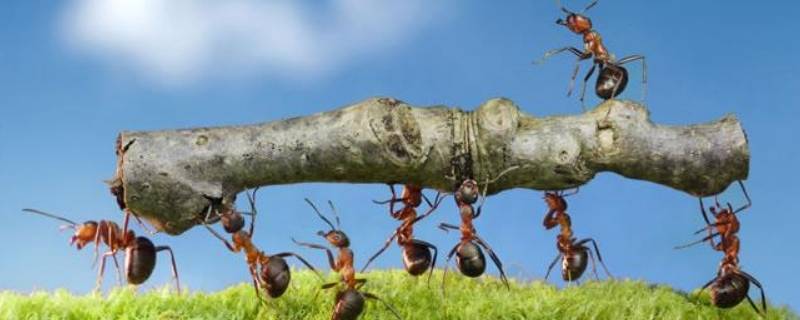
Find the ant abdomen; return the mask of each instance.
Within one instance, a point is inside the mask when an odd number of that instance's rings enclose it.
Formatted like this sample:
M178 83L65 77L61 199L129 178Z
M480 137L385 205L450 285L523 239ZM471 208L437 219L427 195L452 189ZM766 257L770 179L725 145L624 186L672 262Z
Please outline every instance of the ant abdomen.
M730 308L739 304L746 296L748 292L750 283L745 277L737 273L730 273L720 277L713 285L710 292L711 294L711 300L714 305L720 308Z
M125 263L125 271L128 283L139 285L147 280L152 273L156 262L156 250L154 245L147 237L135 237L134 243L126 248Z
M288 288L291 278L290 269L284 258L278 256L271 256L266 264L262 265L261 274L261 278L267 285L266 290L269 296L273 298L280 297Z
M574 281L580 278L586 269L588 264L588 256L587 249L583 248L576 248L571 255L565 256L563 257L562 274L562 279L565 281Z
M357 319L364 309L365 300L362 294L354 289L350 288L343 291L338 292L336 296L336 302L333 313L332 320L352 320Z
M431 264L432 258L430 251L427 246L417 243L410 243L405 245L402 252L403 264L408 273L415 276L425 273Z
M459 269L462 274L469 277L478 277L484 273L486 266L486 262L485 257L480 247L471 241L461 244L457 251L456 261Z
M598 96L607 100L615 97L622 93L626 87L628 80L628 72L624 67L611 63L607 63L601 67L601 69L597 78L595 89Z

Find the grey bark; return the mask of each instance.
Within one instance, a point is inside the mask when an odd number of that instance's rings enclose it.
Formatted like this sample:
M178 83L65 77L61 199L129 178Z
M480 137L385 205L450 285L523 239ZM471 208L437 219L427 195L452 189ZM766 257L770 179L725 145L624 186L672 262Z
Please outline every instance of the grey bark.
M645 107L634 102L610 100L583 114L571 116L536 117L523 113L510 100L492 99L472 112L439 106L425 108L413 107L392 98L376 98L329 112L255 125L144 132L122 132L118 141L118 167L111 183L121 205L152 223L156 228L171 234L179 234L196 224L214 198L229 206L240 191L257 186L313 182L383 183L411 183L443 191L451 191L461 179L473 177L482 184L508 168L518 167L488 186L490 194L513 188L548 190L571 188L587 183L599 172L610 171L629 178L651 181L697 196L721 193L731 182L748 177L749 153L746 136L738 120L732 114L710 123L685 126L666 126L653 124Z

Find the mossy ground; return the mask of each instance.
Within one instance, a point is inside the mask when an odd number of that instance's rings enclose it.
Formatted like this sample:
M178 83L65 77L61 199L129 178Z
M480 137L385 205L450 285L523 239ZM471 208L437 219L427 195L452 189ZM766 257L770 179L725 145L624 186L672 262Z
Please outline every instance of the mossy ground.
M362 290L376 294L395 306L404 319L754 319L758 317L745 301L731 310L720 310L710 305L707 294L697 295L678 292L669 287L652 285L639 281L617 280L595 282L591 281L561 289L549 284L537 281L529 283L512 282L510 291L494 278L469 279L449 273L444 296L441 289L441 272L437 271L429 286L426 277L413 278L401 271L373 271L362 276L370 280ZM282 298L270 300L266 305L260 305L250 284L242 284L214 293L193 292L178 295L167 287L161 290L137 293L131 288L116 289L104 295L96 294L78 296L62 291L21 294L10 292L0 292L0 319L281 319L330 319L334 292L318 290L321 281L308 271L293 272L293 285ZM391 319L391 314L380 304L370 300L362 318L367 319ZM786 307L771 307L766 319L800 319ZM329 280L335 279L335 275L328 275Z

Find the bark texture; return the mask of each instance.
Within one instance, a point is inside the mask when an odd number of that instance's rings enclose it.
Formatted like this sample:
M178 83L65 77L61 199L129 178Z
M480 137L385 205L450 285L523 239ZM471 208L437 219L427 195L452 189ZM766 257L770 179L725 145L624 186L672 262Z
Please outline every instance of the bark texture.
M472 112L441 106L418 108L391 98L374 98L333 111L256 125L144 132L122 132L118 139L118 166L111 184L121 206L148 220L157 228L171 234L180 234L197 223L213 200L229 206L240 191L257 186L312 182L384 183L414 183L427 188L450 191L464 178L474 178L482 184L508 168L518 167L488 186L490 194L513 188L545 190L565 189L588 183L598 172L611 171L629 178L651 181L697 196L713 195L722 191L733 181L748 177L749 153L746 136L738 120L732 114L710 123L685 126L665 126L653 124L645 107L630 101L610 100L583 114L571 116L535 117L524 113L508 99L492 99Z

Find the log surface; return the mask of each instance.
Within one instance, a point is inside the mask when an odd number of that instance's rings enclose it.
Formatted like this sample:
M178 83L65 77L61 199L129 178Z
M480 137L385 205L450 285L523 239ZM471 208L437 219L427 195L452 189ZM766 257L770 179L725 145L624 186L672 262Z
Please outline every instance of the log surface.
M143 132L122 132L118 138L118 166L111 183L120 204L169 234L179 234L197 224L213 199L230 206L238 193L251 187L308 182L384 183L410 183L447 192L463 179L474 178L482 184L508 168L517 167L488 186L490 194L513 188L553 190L575 187L587 183L599 172L608 171L630 178L654 182L697 196L707 196L722 192L730 183L748 177L749 153L746 135L739 121L731 114L711 123L682 126L665 126L651 123L646 107L633 102L610 100L583 114L569 116L535 117L524 113L508 99L492 99L472 112L443 106L413 107L393 98L374 98L344 108L312 115L254 125Z

